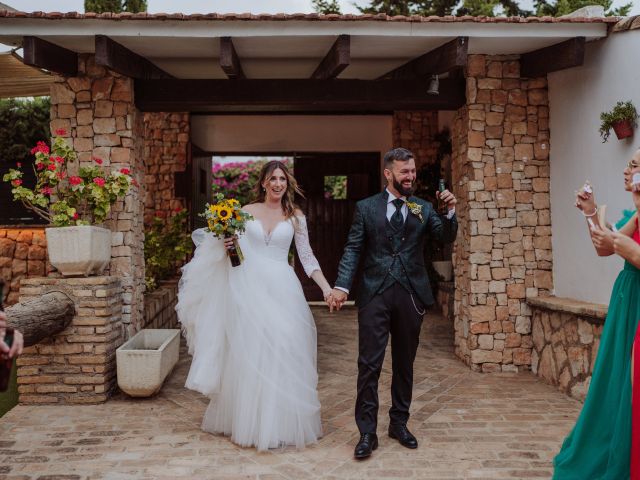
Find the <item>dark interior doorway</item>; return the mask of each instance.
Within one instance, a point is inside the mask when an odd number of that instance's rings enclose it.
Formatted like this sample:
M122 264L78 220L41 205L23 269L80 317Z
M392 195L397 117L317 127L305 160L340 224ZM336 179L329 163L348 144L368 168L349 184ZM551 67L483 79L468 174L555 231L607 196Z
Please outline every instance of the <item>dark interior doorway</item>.
M381 191L381 161L379 152L363 153L353 153L319 153L299 154L294 157L294 170L296 179L303 190L306 198L300 202L307 219L311 246L320 264L324 274L331 285L335 282L338 266L352 221L356 202ZM301 265L296 261L296 272L302 284L306 298L310 301L322 300L322 293L313 280L307 277Z

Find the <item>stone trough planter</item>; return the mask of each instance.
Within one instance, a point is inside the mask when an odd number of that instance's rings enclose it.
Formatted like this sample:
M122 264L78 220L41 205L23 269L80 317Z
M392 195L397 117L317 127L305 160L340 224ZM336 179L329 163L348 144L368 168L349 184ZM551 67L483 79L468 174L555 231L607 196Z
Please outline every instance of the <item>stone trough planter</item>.
M122 391L133 397L147 397L156 394L161 388L164 381L178 361L180 341L180 329L143 329L116 350L117 376L118 385Z

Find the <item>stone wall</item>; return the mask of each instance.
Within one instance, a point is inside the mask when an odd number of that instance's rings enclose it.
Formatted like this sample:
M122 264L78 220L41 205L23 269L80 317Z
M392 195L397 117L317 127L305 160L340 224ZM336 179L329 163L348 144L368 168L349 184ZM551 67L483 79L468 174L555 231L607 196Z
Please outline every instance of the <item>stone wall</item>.
M438 131L438 111L395 111L393 118L393 132L392 137L394 147L402 147L410 150L416 158L416 164L418 168L422 165L435 163L437 156L437 149L438 145L434 142L434 137Z
M176 197L175 186L175 172L185 172L187 165L190 129L190 113L172 113L154 112L144 114L144 149L145 183L146 191L144 203L144 219L145 225L150 225L155 214L166 215L171 212L186 206L185 199Z
M122 293L119 277L101 277L59 279L47 278L24 279L20 292L20 301L32 299L52 291L63 291L75 302L76 314L70 326L62 332L31 347L25 348L24 353L17 359L19 401L23 404L101 403L107 399L115 387L116 381L115 349L123 343L124 331L122 323Z
M5 305L17 304L20 286L20 281L24 278L45 276L51 268L47 261L46 246L46 238L42 227L9 227L0 229L0 278L5 281Z
M549 115L546 78L520 79L518 57L470 55L467 70L467 104L456 113L452 130L454 191L459 201L457 212L460 227L454 253L455 277L455 342L457 355L476 371L515 371L530 368L532 347L531 328L531 311L526 302L527 298L549 295L552 289L552 271L549 178Z
M561 391L580 400L584 400L590 384L607 310L606 305L593 304L564 298L547 297L545 298L535 298L528 301L532 309L532 336L533 342L532 371L547 382L558 386Z
M178 280L161 281L159 288L150 293L145 294L144 299L145 304L144 309L144 324L143 328L165 329L172 328L177 328L178 322L177 315L175 308L177 302Z
M143 243L144 183L144 133L143 116L134 105L133 80L95 64L93 55L81 54L79 62L78 76L69 78L57 76L51 90L51 132L63 129L78 155L79 165L91 165L98 157L107 169L129 169L139 185L132 188L123 201L118 201L112 209L111 217L106 226L112 230L112 259L108 270L105 274L120 277L123 290L123 321L127 328L127 335L131 335L141 328L143 303L144 277ZM68 173L73 174L73 165Z

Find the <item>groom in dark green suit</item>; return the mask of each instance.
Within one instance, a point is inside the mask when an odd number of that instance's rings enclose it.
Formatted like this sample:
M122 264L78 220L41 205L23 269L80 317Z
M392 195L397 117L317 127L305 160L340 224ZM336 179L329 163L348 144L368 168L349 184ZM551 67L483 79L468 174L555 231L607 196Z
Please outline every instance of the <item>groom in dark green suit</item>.
M434 209L431 203L412 196L416 177L416 168L413 154L405 148L394 148L384 156L384 174L388 183L384 191L357 203L354 219L339 267L335 287L329 300L331 307L339 308L346 299L353 282L358 265L362 262L362 277L355 297L358 308L359 338L358 376L355 417L361 435L354 454L357 459L368 458L377 447L378 382L389 337L391 334L392 356L392 376L389 436L396 439L406 448L417 448L417 441L407 428L412 392L413 368L423 316L426 310L434 301L425 267L423 250L425 239L431 237L447 243L454 241L456 236L455 197L448 190L438 194L441 201L447 205L447 213L440 215Z

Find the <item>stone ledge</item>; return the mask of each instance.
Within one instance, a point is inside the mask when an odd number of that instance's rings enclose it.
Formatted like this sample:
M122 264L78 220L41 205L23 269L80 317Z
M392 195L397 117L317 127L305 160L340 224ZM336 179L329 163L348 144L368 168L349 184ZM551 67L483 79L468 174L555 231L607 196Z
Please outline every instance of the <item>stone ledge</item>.
M571 313L581 317L585 317L599 321L595 323L602 323L606 318L608 307L607 305L587 302L569 298L550 296L548 297L535 297L527 299L527 302L531 307L566 313Z

